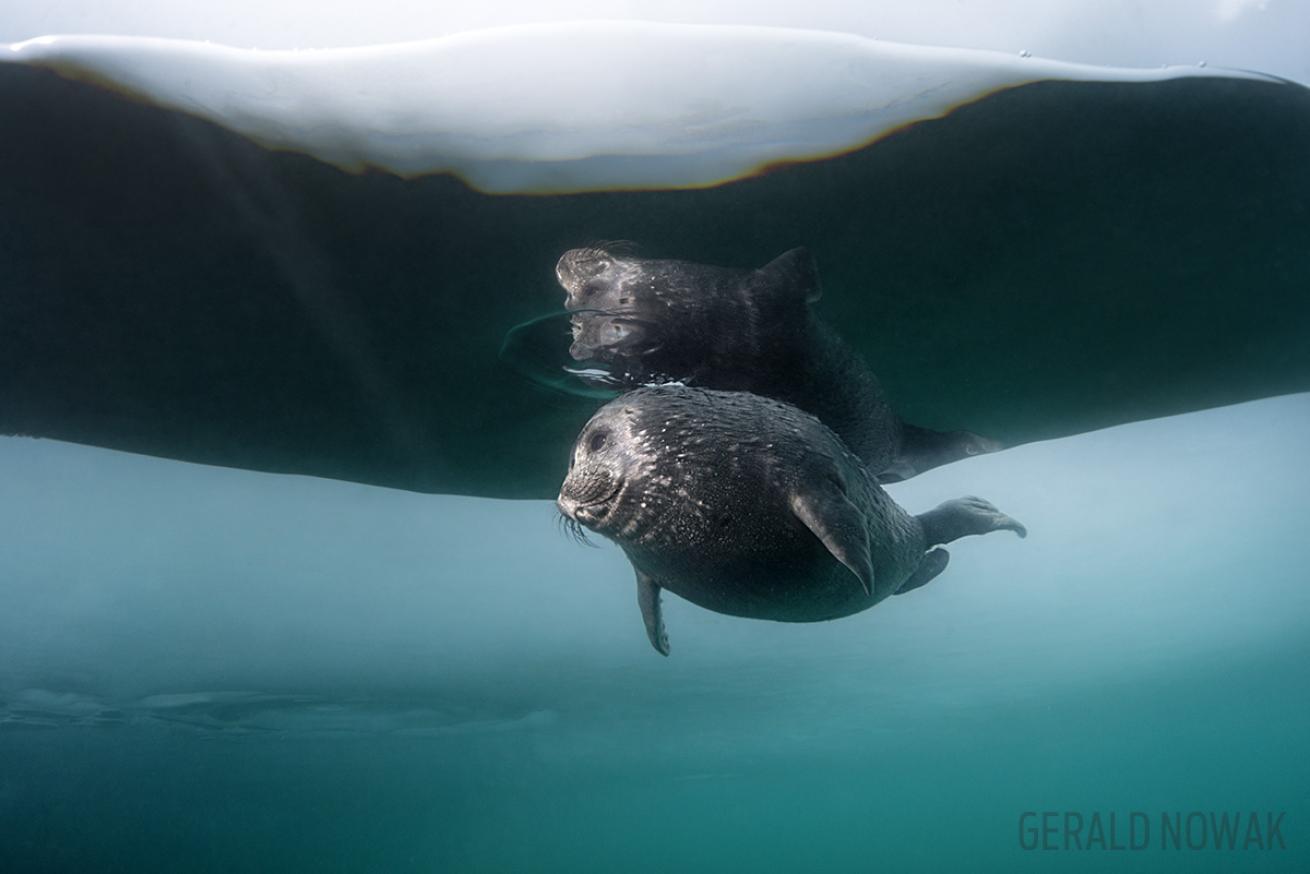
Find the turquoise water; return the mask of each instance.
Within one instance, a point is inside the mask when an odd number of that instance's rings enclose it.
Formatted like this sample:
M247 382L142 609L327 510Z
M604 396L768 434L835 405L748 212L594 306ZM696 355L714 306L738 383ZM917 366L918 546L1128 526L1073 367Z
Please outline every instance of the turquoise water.
M418 495L338 482L197 466L48 441L0 439L0 871L1053 871L1303 871L1310 867L1310 603L1303 555L1310 518L1310 396L1298 395L1134 425L1024 447L943 468L890 489L911 512L961 494L983 494L1029 525L1027 541L998 535L953 543L951 567L926 588L837 623L782 625L723 617L665 598L673 655L663 660L646 643L626 561L609 543L588 550L559 533L551 504ZM1281 849L1162 849L1158 832L1145 850L1022 849L1023 812L1147 813L1155 823L1168 813L1282 812Z

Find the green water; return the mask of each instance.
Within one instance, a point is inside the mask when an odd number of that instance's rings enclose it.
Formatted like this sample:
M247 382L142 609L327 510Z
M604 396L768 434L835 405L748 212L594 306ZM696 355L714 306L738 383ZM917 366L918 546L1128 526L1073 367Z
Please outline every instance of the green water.
M0 871L1303 871L1310 867L1310 605L1303 551L1310 520L1310 396L1300 395L1112 429L969 460L892 488L911 511L966 492L984 495L1029 525L1029 539L995 536L954 543L951 567L925 589L841 622L795 626L730 619L666 598L672 657L663 660L646 643L626 562L614 547L582 548L558 533L549 504L425 496L328 481L202 467L46 441L0 440L0 703ZM1023 850L1019 819L1025 811L1149 813L1234 811L1282 812L1282 849L1162 849L1158 833L1145 850Z

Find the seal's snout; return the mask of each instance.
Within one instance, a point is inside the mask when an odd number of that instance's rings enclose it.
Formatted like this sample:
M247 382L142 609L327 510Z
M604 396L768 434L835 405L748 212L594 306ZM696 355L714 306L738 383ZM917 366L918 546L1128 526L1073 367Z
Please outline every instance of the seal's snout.
M567 519L585 526L592 527L608 514L609 508L605 502L586 504L561 493L556 502L557 507L562 515Z
M566 479L561 490L559 502L569 502L575 510L588 506L602 503L609 499L617 489L617 484L613 475L603 467L587 465L580 470L576 469Z
M562 485L556 504L561 514L590 528L610 514L612 504L621 484L617 472L610 469L610 465L604 462L598 463L583 457L569 473Z

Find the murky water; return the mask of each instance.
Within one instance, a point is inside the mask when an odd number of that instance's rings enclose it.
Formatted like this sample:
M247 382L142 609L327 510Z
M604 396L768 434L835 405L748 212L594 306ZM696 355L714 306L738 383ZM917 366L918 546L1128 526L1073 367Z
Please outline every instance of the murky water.
M1123 427L975 458L891 487L896 500L914 511L966 490L988 495L1028 523L1031 537L963 540L944 576L922 590L842 621L798 626L730 619L666 597L673 656L661 659L646 643L626 562L615 547L585 548L558 534L550 504L425 496L322 480L209 468L53 442L9 438L0 443L5 500L0 507L0 802L5 870L188 871L969 870L1304 871L1309 833L1310 605L1300 546L1310 525L1304 448L1310 441L1310 397L1300 395ZM1155 828L1146 850L1066 849L1025 849L1024 812L1118 813L1121 845L1130 812L1148 813ZM1282 849L1162 847L1159 817L1193 812L1282 812Z

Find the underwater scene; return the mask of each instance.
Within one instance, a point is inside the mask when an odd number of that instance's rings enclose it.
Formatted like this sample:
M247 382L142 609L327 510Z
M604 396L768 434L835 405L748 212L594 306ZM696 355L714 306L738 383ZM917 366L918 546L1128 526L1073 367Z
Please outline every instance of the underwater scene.
M0 14L0 871L31 872L1304 871L1310 869L1310 593L1302 559L1310 514L1310 61L1310 10L1276 2L1030 10L1006 0L972 11L898 5L880 19L833 0L806 12L712 4L697 12L494 4L488 12L427 12L388 30L392 5L293 28L254 4L229 21L128 7Z

